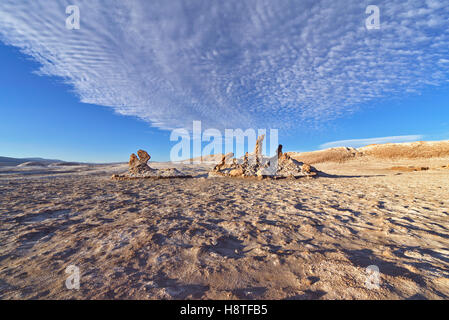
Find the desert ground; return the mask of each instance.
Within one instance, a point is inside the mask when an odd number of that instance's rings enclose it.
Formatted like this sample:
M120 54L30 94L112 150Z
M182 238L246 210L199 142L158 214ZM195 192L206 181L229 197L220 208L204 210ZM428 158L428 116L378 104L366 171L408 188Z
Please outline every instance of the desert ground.
M128 164L45 166L26 165L0 167L0 299L449 299L449 157L415 158L391 158L368 155L337 161L333 159L315 160L314 166L322 172L317 178L270 180L234 178L207 178L212 164L150 163L153 168L173 167L194 177L189 179L145 179L125 181L111 181L111 174L125 172ZM81 273L79 290L66 288L66 268L71 265L78 266ZM365 268L373 265L379 268L379 286L369 286L373 279Z

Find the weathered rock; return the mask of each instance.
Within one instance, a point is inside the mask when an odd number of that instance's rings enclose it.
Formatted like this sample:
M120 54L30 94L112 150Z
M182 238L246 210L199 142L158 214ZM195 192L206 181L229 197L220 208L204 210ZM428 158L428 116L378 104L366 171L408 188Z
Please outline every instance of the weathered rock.
M277 158L280 159L282 158L283 154L282 149L282 145L280 144L277 149Z
M111 179L120 180L124 180L144 178L153 178L157 179L162 178L187 178L192 176L186 175L174 168L162 169L156 169L150 168L147 164L151 157L145 150L140 150L137 152L138 156L133 153L130 157L129 164L128 173L120 175L113 175Z
M138 157L133 153L134 154L131 154L129 162L129 167L133 167L138 165L140 162Z
M130 155L129 166L129 170L130 174L139 175L144 174L153 170L149 167L147 163L151 157L150 156L146 151L142 150L138 150L137 154L139 155L137 157L134 153Z
M265 135L262 135L257 138L257 139L254 152L255 158L255 164L258 168L260 166L260 162L262 157L262 153L263 141L265 137Z
M137 153L141 164L142 163L147 164L151 157L146 151L142 150L138 150L138 152Z
M223 170L223 169L225 165L226 156L224 155L223 155L220 163L215 166L213 170L213 171L218 172L222 170Z
M135 174L140 175L145 174L145 173L154 171L155 170L151 168L145 163L140 163L132 167L129 167L129 173L131 174Z
M244 172L242 168L240 167L235 169L230 170L229 175L232 177L236 177L243 176L244 174Z
M234 159L231 165L225 165L225 157L223 157L221 163L216 166L210 176L250 177L267 178L285 178L287 177L296 178L305 176L310 177L317 175L317 170L309 165L292 159L289 155L282 152L282 145L279 145L276 155L271 158L264 158L262 154L262 144L265 136L263 135L258 137L254 151L252 154L245 153L244 157L238 161Z
M236 162L234 158L233 160L234 154L235 153L230 152L229 154L223 155L220 163L214 167L213 171L218 172L219 172L226 169L233 169L237 167L237 163Z
M293 177L295 178L305 176L312 176L316 175L317 170L309 165L298 161L293 159L288 156L286 156L278 160L278 169L276 175L284 177Z
M248 156L248 152L246 152L244 156L242 167L243 171L246 171L247 167L248 169L249 163Z
M130 168L135 167L139 165L144 164L146 165L148 161L149 161L151 157L150 156L146 151L142 150L138 150L137 154L139 155L137 157L134 153L130 155L129 166Z
M313 172L310 170L312 170L310 165L309 164L305 164L305 162L302 166L301 170L303 171L301 172L308 173Z

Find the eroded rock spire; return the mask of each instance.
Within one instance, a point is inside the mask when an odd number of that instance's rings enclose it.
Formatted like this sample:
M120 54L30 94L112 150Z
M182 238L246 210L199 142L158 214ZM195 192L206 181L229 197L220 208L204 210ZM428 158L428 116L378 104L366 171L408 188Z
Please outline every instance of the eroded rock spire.
M236 159L229 165L225 165L225 157L223 157L221 163L216 166L212 172L210 172L210 176L220 175L218 176L243 177L255 177L262 178L266 177L277 178L283 178L287 177L296 178L304 176L309 177L317 175L317 170L309 165L292 159L288 154L283 153L282 149L282 145L279 145L275 156L271 158L263 157L262 152L263 141L266 135L262 135L258 137L254 151L251 155L247 151L243 158L244 159Z

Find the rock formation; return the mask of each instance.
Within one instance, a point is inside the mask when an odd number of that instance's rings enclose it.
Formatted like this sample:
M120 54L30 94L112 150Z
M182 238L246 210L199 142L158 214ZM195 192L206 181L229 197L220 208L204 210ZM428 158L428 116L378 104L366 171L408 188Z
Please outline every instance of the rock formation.
M128 163L129 167L127 173L120 175L113 175L111 179L120 180L124 180L144 178L186 178L190 176L184 174L174 168L162 169L156 169L152 168L148 165L148 161L152 158L146 151L142 150L138 150L137 155L133 153L130 155L130 159Z
M252 154L246 153L242 159L234 159L230 165L227 156L223 156L222 160L209 174L209 176L251 177L266 178L284 178L288 177L293 178L304 177L312 177L317 175L317 170L309 165L305 163L292 159L289 155L282 152L282 145L279 145L275 156L271 158L264 158L262 154L262 144L265 136L263 135L258 137L254 151Z
M154 170L150 168L147 163L150 159L151 158L149 154L145 151L143 150L138 150L137 154L139 155L137 157L134 153L130 155L129 166L129 170L130 174L138 174L136 175L143 174L153 171Z
M255 160L255 164L258 168L260 165L261 160L262 156L262 153L263 141L265 137L265 135L262 135L257 138L257 139L254 152Z
M137 166L140 162L138 157L133 153L134 154L131 154L129 162L129 167L133 167Z
M147 163L150 159L151 157L146 151L142 150L138 150L138 152L137 153L141 163L143 163L147 164Z
M213 170L217 172L227 168L231 168L232 166L236 164L235 159L233 159L234 155L235 154L231 152L227 154L222 156L221 162L217 165L215 166ZM232 158L232 164L228 164L231 160Z
M279 145L277 149L276 155L277 153L277 158L280 159L283 155L282 149L282 145Z

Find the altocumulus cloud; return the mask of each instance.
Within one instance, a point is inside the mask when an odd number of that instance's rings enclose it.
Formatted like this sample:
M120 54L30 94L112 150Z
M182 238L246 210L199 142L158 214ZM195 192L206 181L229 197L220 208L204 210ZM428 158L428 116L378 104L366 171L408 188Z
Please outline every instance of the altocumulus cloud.
M7 44L16 46L42 64L39 74L61 77L72 86L82 102L112 107L119 114L136 116L160 128L190 127L193 120L202 120L204 125L219 128L269 127L287 129L297 126L313 126L315 122L329 121L355 111L363 104L381 98L419 92L424 88L447 83L449 71L449 6L438 0L375 1L381 11L381 30L365 30L365 9L373 1L283 0L169 1L165 0L107 1L84 0L70 1L29 1L1 0L0 5L0 39ZM65 7L74 4L78 5L81 12L81 30L65 29Z

